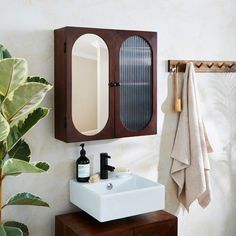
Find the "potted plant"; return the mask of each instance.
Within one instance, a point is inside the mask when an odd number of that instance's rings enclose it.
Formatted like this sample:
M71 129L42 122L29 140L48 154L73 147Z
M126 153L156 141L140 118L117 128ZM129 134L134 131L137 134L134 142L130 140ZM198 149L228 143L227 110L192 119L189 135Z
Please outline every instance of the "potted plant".
M4 179L9 176L16 176L25 173L40 173L45 172L50 168L47 162L30 162L30 156L31 152L29 146L23 139L26 133L38 123L42 119L48 115L50 109L43 107L38 107L48 91L52 88L52 85L44 79L39 77L28 77L27 60L20 58L11 58L10 54L4 46L0 45L0 236L27 236L29 233L27 226L22 223L14 221L2 222L1 211L10 205L28 205L49 207L49 205L39 197L27 192L18 193L9 198L7 202L2 203L2 188Z

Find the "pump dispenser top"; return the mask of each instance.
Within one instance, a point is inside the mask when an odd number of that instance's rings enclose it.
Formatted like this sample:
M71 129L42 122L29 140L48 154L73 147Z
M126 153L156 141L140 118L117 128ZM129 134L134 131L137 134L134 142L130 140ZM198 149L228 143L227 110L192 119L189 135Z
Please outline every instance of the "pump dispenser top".
M84 145L86 144L83 143L79 145L82 147L82 148L80 152L80 156L83 157L85 157L86 153L85 148L84 150Z

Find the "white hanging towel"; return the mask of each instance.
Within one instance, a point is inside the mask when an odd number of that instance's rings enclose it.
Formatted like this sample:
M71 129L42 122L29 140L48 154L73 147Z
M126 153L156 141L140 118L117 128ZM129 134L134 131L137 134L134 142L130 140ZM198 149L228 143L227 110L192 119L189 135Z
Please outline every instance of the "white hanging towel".
M194 200L198 199L199 204L203 207L206 207L209 203L211 199L211 191L209 179L209 173L210 167L208 153L213 151L208 139L199 107L199 98L193 63L191 62L186 64L186 68L183 84L182 99L182 111L180 114L177 131L171 156L173 159L171 170L171 175L178 188L178 198L188 211L191 204Z

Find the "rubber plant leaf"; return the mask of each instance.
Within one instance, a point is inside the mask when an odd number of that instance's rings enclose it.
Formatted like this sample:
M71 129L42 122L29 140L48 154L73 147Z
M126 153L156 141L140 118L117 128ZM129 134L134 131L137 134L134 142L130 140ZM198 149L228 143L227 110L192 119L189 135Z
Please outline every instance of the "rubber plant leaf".
M36 82L48 85L51 85L47 80L41 77L35 76L33 77L28 77L26 82Z
M7 121L2 115L0 112L0 142L6 139L10 131L10 127Z
M23 236L23 231L22 233L21 229L15 227L5 226L4 225L4 229L5 231L7 236Z
M46 172L49 168L49 164L45 162L31 163L29 163L25 161L9 158L11 159L7 159L3 164L2 169L2 176L4 177L10 175L17 175L23 173L39 173Z
M24 121L20 121L18 124L11 127L10 126L10 131L6 141L5 143L6 149L9 152L26 133L32 128L42 119L49 114L49 109L45 108L37 108L27 116L27 117Z
M27 64L26 60L25 59L15 58L10 58L6 59L0 60L0 76L1 80L0 87L0 94L5 97L8 94L12 92L26 81L28 73Z
M0 236L7 236L5 231L3 225L0 225Z
M34 166L45 171L49 171L48 170L50 167L48 163L46 162L36 162L38 163L33 163Z
M28 227L24 224L19 222L13 221L9 221L4 223L4 227L8 226L9 227L13 227L18 228L22 231L23 235L24 236L29 236L29 232Z
M11 197L3 207L7 206L8 205L31 205L36 206L49 207L48 203L47 203L41 199L41 198L30 193L25 192L23 193L19 193Z
M2 103L2 112L6 119L11 122L11 121L15 119L19 119L19 117L24 116L28 113L35 109L41 102L45 96L46 94L52 87L51 85L47 85L40 83L32 82L30 83L26 83L17 88L15 91L7 96Z
M30 156L31 152L28 144L23 140L19 140L16 144L8 153L9 158L13 158L21 160L28 162L30 161Z
M4 59L5 58L11 58L11 54L9 52L4 46L0 44L0 60Z

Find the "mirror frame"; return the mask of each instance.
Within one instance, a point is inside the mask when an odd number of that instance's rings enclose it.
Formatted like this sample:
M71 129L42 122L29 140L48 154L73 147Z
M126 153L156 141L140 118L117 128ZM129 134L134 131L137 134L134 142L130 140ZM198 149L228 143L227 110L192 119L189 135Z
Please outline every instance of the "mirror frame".
M76 27L66 27L54 30L54 57L55 95L54 93L55 107L54 119L55 125L55 138L67 142L77 142L95 140L109 139L114 138L135 136L157 134L157 33L155 32L140 31L120 30ZM72 48L76 40L84 34L95 34L103 39L107 45L109 58L109 83L119 83L119 53L121 45L128 37L136 35L144 38L150 45L152 52L152 101L153 113L150 121L144 129L137 131L132 131L125 128L120 119L119 94L119 90L115 87L109 86L109 117L104 129L97 134L92 136L86 136L79 132L75 127L72 120Z
M85 34L95 34L103 39L107 45L108 49L109 61L109 82L113 81L113 74L115 65L114 61L114 57L111 52L114 45L114 41L112 40L115 36L113 31L109 31L104 29L98 29L75 27L66 27L54 31L55 37L54 36L55 42L54 41L55 51L54 55L55 59L55 126L55 137L66 142L73 142L84 141L114 138L114 130L113 126L114 122L114 107L111 105L114 104L114 94L110 90L113 88L109 87L109 113L108 120L105 126L102 131L97 134L92 136L88 136L84 135L77 130L74 125L72 119L72 49L75 42L79 37Z

